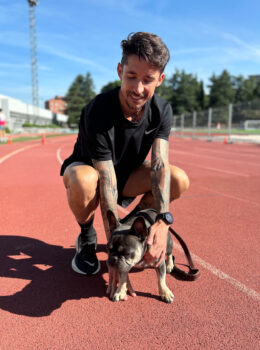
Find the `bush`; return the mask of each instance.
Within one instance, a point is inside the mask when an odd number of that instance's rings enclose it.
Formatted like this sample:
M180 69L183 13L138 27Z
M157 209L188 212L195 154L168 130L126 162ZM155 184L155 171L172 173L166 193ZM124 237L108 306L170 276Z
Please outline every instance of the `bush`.
M32 124L28 123L24 123L22 126L22 127L26 127L24 128L29 127L44 128L59 128L59 126L55 124L44 125Z

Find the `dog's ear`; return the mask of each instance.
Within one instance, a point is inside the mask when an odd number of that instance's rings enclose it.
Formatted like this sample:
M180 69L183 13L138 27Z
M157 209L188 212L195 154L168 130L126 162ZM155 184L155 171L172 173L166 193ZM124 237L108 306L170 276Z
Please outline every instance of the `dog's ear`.
M148 233L144 218L140 216L141 217L137 217L132 225L131 229L134 230L137 235L142 238L145 239Z
M116 218L114 214L111 210L108 210L107 213L107 217L109 225L110 231L111 232L112 232L120 225L118 220Z

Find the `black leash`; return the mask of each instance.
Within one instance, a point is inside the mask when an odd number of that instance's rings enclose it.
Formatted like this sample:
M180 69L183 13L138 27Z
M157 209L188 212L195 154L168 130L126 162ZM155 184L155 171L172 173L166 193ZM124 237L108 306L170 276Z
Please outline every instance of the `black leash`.
M197 280L200 276L200 272L199 269L195 268L195 266L189 250L187 245L177 232L171 227L169 227L169 230L176 239L177 239L181 246L185 254L186 258L189 264L184 266L188 267L189 271L187 272L176 267L175 264L172 273L175 274L181 278L181 279L189 281L193 281ZM154 223L154 221L146 211L141 211L136 213L135 212L135 217L140 216L144 217L152 226ZM156 213L152 208L151 212L152 211Z
M193 281L197 280L200 276L200 272L199 269L195 268L192 257L186 244L182 238L171 228L173 227L169 227L169 231L174 235L179 242L185 254L186 258L188 262L188 265L185 265L189 268L189 272L187 272L178 268L174 265L173 273L175 273L181 277L182 278L189 281Z

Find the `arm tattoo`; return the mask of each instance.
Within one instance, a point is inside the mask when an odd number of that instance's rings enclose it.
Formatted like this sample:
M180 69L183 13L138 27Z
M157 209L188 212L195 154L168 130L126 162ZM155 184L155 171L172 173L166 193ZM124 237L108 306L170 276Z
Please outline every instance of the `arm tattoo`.
M151 178L152 186L152 192L155 200L156 208L158 212L165 212L169 210L170 184L170 169L168 159L168 141L161 139L155 139L152 148L152 155L151 160L152 174Z
M100 161L92 160L95 168L99 174L99 184L100 200L100 204L102 215L105 230L107 238L108 239L110 235L109 224L107 218L107 211L110 210L114 213L115 217L118 218L117 203L118 195L117 186L117 182L115 173L114 166L111 160L107 161Z

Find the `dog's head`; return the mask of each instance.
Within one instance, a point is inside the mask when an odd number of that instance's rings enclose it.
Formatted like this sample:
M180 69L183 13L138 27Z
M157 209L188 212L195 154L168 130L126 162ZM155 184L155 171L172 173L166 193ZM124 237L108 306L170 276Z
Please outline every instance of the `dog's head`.
M108 248L108 265L112 267L118 268L121 272L129 272L132 267L138 263L139 263L143 256L145 251L145 244L148 233L144 218L140 217L135 218L132 225L120 224L111 211L108 211L107 216L109 224L110 230L110 238L107 246Z

